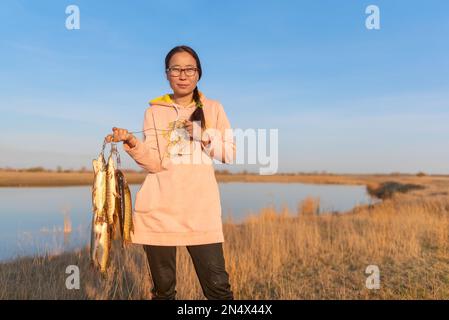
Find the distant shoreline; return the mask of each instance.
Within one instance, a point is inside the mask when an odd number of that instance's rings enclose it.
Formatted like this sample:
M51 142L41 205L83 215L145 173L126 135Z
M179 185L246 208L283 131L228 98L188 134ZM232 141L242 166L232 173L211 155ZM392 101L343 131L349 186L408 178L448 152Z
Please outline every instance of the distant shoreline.
M224 174L216 171L216 181L222 183L231 182L270 183L295 183L328 184L363 185L367 185L371 183L379 183L387 181L398 181L405 182L426 183L432 180L448 180L449 176L421 176L402 174L396 174L392 175L386 174L287 174L266 175L248 174L243 173L235 174ZM52 187L75 186L88 186L92 185L93 179L93 172L38 172L16 171L0 171L0 187ZM132 172L125 172L126 178L129 184L142 184L146 176L146 173Z

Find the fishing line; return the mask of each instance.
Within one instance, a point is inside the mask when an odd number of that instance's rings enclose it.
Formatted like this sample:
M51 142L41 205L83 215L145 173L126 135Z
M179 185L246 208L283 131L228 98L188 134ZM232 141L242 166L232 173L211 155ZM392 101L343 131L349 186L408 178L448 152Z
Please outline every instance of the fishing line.
M113 142L111 142L110 155L115 155L116 160L117 164L117 169L120 169L121 167L121 163L120 154L118 151L117 147L117 143ZM102 154L103 158L105 158L104 155L105 150L107 142L106 143L106 138L103 143L101 154Z
M152 130L166 132L173 131L177 129L181 129L182 130L184 128L176 128L176 124L178 123L180 117L179 112L179 108L176 104L172 104L172 105L175 109L177 114L176 117L177 118L173 121L173 125L171 129L166 129L150 128L138 131L128 131L128 134L132 134L143 133ZM104 154L105 147L108 142L106 142L106 137L103 144L102 153ZM145 136L157 136L157 133L151 133L149 134L145 134ZM113 149L112 145L116 145L116 142L111 141L111 148L111 153L113 152L112 147ZM118 154L117 148L118 147L114 146L114 151L117 156ZM194 148L196 148L196 146L194 143ZM181 151L185 149L185 147L184 147ZM119 163L119 159L118 157L118 161Z
M148 129L147 129L139 131L129 131L127 132L131 134L142 133L150 130L163 131L170 131L174 129L175 128L171 129L160 129L154 128L150 128ZM154 135L158 135L156 134L151 134Z
M176 124L179 120L179 108L176 104L172 104L172 105L175 109L177 114L176 117L175 121L173 123L173 127L169 129L164 129L150 128L139 131L128 131L128 133L133 134L142 133L150 130L161 131L171 131L175 129L176 129ZM152 135L157 135L157 133L153 134L149 134Z

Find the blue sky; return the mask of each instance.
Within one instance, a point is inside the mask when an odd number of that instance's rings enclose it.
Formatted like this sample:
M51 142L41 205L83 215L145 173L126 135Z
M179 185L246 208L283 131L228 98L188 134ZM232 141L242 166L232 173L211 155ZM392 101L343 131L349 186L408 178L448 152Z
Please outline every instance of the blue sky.
M163 72L165 55L174 45L187 44L197 51L202 61L203 75L198 87L209 97L221 101L234 128L279 129L279 172L320 171L356 173L407 172L449 173L449 18L449 2L444 0L420 1L332 1L144 1L23 1L3 0L0 5L0 128L0 166L25 167L36 166L73 168L88 167L100 149L102 140L113 125L140 131L148 100L170 91ZM65 8L71 4L79 5L81 13L81 29L69 31L65 27ZM365 8L371 4L380 6L381 30L365 29ZM256 170L258 166L217 166L234 170ZM139 168L125 153L122 158L126 167Z

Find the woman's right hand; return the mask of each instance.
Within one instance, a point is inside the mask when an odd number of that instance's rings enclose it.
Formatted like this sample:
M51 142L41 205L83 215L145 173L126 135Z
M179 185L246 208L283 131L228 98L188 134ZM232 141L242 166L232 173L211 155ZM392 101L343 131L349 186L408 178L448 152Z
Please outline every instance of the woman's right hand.
M135 137L131 134L129 133L127 129L114 127L112 129L113 133L106 136L105 140L107 143L114 142L118 142L122 141L132 147L135 145Z

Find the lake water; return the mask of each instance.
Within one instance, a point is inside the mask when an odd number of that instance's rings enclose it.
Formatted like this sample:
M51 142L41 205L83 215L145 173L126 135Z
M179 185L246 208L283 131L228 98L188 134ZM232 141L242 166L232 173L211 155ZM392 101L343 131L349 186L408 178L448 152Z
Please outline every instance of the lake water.
M18 188L0 188L0 260L5 260L20 256L35 254L42 254L46 252L57 253L82 247L89 243L90 235L91 211L91 195L90 186L78 186L74 187ZM233 183L219 183L221 198L223 220L230 214L235 222L241 222L249 213L256 213L262 208L271 206L279 210L286 206L293 212L297 212L298 203L307 197L320 197L320 211L346 211L359 204L368 204L372 201L367 194L364 186L332 185L319 185L295 183ZM71 221L71 233L64 233L64 219ZM140 185L130 185L133 199Z

